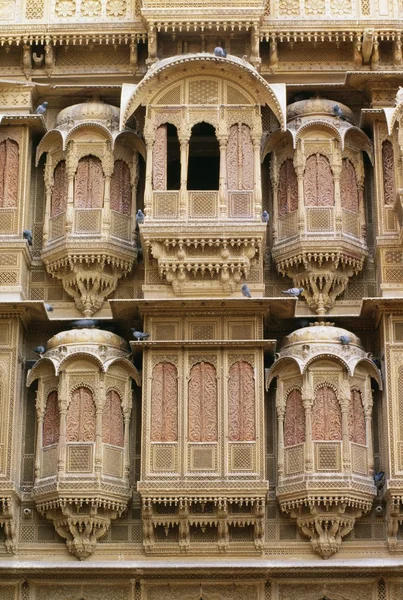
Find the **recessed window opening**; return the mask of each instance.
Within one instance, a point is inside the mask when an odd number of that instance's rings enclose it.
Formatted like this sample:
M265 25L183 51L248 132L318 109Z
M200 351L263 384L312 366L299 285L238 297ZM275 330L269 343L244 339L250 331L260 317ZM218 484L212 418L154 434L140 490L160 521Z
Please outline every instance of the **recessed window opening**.
M188 190L219 190L219 176L220 156L219 145L215 133L215 129L212 125L202 122L197 124L193 127L189 144L188 175L188 182L187 186Z
M167 190L180 190L180 175L181 171L180 166L180 146L177 133L177 128L171 124L167 124Z

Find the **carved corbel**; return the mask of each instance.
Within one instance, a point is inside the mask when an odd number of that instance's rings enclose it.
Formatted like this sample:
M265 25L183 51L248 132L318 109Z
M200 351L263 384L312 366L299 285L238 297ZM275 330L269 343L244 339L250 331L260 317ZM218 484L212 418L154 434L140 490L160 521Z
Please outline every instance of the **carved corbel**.
M158 60L157 55L157 31L154 23L151 23L148 30L148 58L146 59L146 63L150 68Z
M277 42L276 38L273 34L270 38L269 47L269 64L270 68L272 71L276 71L278 66L279 58L278 59Z
M6 552L14 554L16 551L16 529L15 514L16 510L15 503L11 497L0 498L0 526L3 527L5 538L5 542Z
M44 49L45 51L45 69L47 74L50 75L53 71L55 65L55 61L54 48L51 42L47 40L47 42Z
M137 72L138 66L138 53L137 42L132 42L130 45L130 53L129 62L131 70L133 75Z
M363 33L362 50L363 64L369 64L374 47L374 43L375 33L374 29L365 29Z
M379 43L377 39L375 39L374 42L373 50L371 58L371 69L374 70L378 69L380 60L379 45Z
M357 69L361 68L363 63L362 46L362 35L357 33L355 36L354 45L354 65L356 69Z
M23 67L24 73L27 79L28 79L31 74L32 70L32 65L31 46L28 44L24 44L23 49Z
M403 64L402 47L402 40L400 35L399 35L394 42L393 47L393 60L394 66L398 66L399 67Z

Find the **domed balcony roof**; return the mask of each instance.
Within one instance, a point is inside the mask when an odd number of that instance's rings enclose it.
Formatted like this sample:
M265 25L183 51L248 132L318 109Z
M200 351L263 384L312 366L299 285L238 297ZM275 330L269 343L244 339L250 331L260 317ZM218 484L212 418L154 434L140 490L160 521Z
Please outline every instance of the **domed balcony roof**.
M68 346L76 345L82 347L95 345L106 346L121 351L126 352L130 351L128 344L123 338L109 331L99 329L81 328L79 329L74 329L61 332L55 335L47 342L47 351L62 346Z
M101 124L109 129L118 129L119 123L120 109L112 105L104 103L96 97L86 102L78 104L72 105L60 111L56 119L55 128L62 129L69 129L85 122Z
M345 329L328 322L316 322L307 327L299 329L286 336L282 345L282 349L287 348L292 345L301 343L316 344L335 344L339 346L343 344L341 340L348 341L348 345L356 346L363 350L363 348L360 340L356 335Z
M305 117L313 117L316 119L319 117L337 117L334 111L335 106L339 108L342 112L344 119L354 124L355 120L354 114L351 109L342 103L331 100L318 97L314 97L307 100L303 100L295 102L287 106L287 122L291 121L297 118Z

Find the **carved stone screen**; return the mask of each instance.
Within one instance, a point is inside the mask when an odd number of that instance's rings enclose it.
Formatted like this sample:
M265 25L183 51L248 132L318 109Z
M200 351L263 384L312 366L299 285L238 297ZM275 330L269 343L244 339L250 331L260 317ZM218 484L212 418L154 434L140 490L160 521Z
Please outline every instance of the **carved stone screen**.
M298 208L298 183L296 174L292 159L286 159L282 164L279 171L278 196L278 209L280 217L292 212L295 212Z
M335 392L332 387L325 386L317 389L313 405L312 416L312 440L341 440L342 435L341 418L341 409Z
M8 138L0 143L0 207L5 208L13 208L17 206L18 196L19 153L19 148L18 143Z
M54 182L51 199L51 217L55 217L66 211L68 188L68 181L65 161L60 161L54 171Z
M361 394L360 390L352 390L349 407L349 437L352 442L364 445L366 444L366 432L365 417Z
M178 394L177 371L176 367L172 363L166 362L161 362L155 366L152 377L151 400L151 441L161 441L165 442L178 440Z
M341 176L340 181L341 203L342 208L352 211L358 212L359 208L359 192L355 169L351 161L347 159L343 159L342 164Z
M101 161L99 158L92 156L86 156L79 161L76 173L75 182L75 204L76 208L102 208L103 204L104 179Z
M227 151L227 164L228 190L253 190L253 146L249 127L243 124L239 124L231 126L228 140Z
M308 157L305 168L304 177L304 184L305 206L334 206L334 189L333 176L328 159L323 155L319 154L315 154Z
M43 447L58 443L59 439L60 419L58 405L58 395L55 390L48 395L43 424Z
M167 186L167 125L165 124L158 127L155 134L155 137L153 153L153 190L166 190Z
M217 387L216 372L214 366L208 363L201 362L193 366L190 373L189 388L188 412L189 424L189 441L194 442L210 442L217 441Z
M103 410L102 435L103 442L113 445L123 447L124 443L124 431L123 416L120 397L116 391L110 390L107 394L106 401Z
M292 390L288 396L286 404L284 434L284 440L285 446L291 446L305 442L305 413L302 401L302 395L300 390Z
M131 212L131 206L132 196L131 183L130 170L127 164L121 160L116 160L114 166L114 170L111 179L110 201L111 209L122 214L130 216Z
M85 387L80 387L72 393L71 400L67 411L66 426L66 438L67 442L91 442L95 441L96 423L96 414L92 391Z
M232 365L229 372L228 393L228 403L229 441L251 441L255 440L255 388L254 371L250 364L243 361L238 361Z
M394 170L393 147L390 141L386 140L382 143L382 156L383 178L384 202L385 204L390 205L394 204L395 196L395 177Z

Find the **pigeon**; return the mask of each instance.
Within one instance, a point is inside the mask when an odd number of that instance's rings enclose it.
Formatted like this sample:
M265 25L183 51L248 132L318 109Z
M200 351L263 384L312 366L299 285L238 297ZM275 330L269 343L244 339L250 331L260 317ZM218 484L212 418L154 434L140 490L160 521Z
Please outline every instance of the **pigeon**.
M214 48L214 55L217 57L227 58L227 53L225 49L224 49L220 46L218 46Z
M29 246L32 246L33 242L32 230L28 230L28 229L23 231L23 239L27 240Z
M374 474L374 482L377 489L380 490L384 487L385 481L385 474L383 471L377 472L379 473Z
M247 284L245 283L244 283L241 288L242 293L244 297L251 298L252 298L252 296L249 288Z
M139 209L136 214L136 223L137 225L145 223L144 222L145 216L143 212Z
M93 319L88 319L82 319L74 320L72 323L72 327L76 329L91 328L96 328L99 324L99 320Z
M46 352L46 348L43 346L40 345L34 348L34 350L35 352L41 356Z
M131 329L133 336L134 337L138 340L136 341L141 341L146 339L151 336L150 335L150 334L143 332L138 331L133 328L131 328Z
M43 115L45 114L47 110L48 102L44 101L46 102L44 102L38 106L35 112L37 113L35 114Z
M345 120L345 117L343 112L341 108L336 104L333 108L333 112L334 116L338 117L342 120Z
M304 288L302 288L292 287L294 288L290 288L281 292L283 294L294 297L298 297L304 292Z
M378 358L374 357L371 358L371 359L374 365L380 370L381 370L381 362Z
M53 310L54 310L52 305L47 303L45 303L45 308L47 312L53 312Z
M351 338L349 336L345 335L341 335L339 339L342 345L349 345L351 341Z
M269 218L270 218L269 214L265 209L262 214L262 222L267 224L269 222Z

